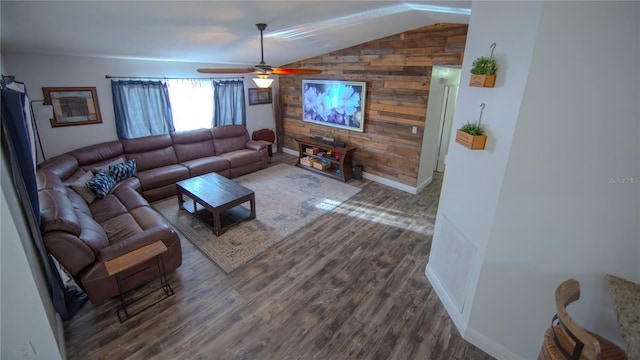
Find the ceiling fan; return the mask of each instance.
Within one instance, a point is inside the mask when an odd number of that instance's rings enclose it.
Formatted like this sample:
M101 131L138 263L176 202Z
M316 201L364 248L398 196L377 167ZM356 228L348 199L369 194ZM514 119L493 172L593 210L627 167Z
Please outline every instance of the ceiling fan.
M269 87L274 80L269 78L269 75L310 75L322 73L322 70L315 69L293 68L286 68L274 67L267 65L264 61L263 36L263 32L268 25L263 23L258 23L256 26L260 32L261 48L261 59L260 63L252 67L246 68L201 68L196 70L201 73L223 74L255 73L257 77L253 79L257 86L265 88Z

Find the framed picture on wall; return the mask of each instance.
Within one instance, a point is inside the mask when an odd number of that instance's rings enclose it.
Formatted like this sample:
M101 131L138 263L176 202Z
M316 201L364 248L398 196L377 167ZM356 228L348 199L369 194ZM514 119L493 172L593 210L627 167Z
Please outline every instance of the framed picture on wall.
M102 123L96 89L95 87L42 87L45 100L45 104L52 105L54 116L51 120L52 127L56 127L80 125L95 124Z
M272 90L269 86L269 88L248 88L249 94L249 105L268 104L272 103Z

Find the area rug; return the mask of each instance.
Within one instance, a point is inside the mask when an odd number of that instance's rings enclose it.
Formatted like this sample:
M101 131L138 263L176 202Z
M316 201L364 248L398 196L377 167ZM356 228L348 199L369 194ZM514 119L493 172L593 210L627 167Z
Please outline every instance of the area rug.
M212 228L185 211L178 209L176 196L151 203L153 207L161 214L190 241L224 271L229 273L247 263L298 230L308 225L321 216L334 209L350 198L358 193L361 189L327 177L299 168L285 164L279 164L232 180L254 191L256 198L256 219L244 221L234 226L220 236L214 236Z

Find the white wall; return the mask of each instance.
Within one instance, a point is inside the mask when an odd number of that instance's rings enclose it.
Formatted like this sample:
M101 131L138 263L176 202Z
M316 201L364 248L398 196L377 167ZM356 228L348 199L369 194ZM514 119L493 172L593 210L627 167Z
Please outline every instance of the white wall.
M14 191L3 159L2 164L2 190L0 194L0 229L1 281L2 286L0 300L0 319L2 339L0 354L1 359L16 359L20 358L39 359L57 359L66 358L64 347L64 337L61 319L54 310L43 273L38 265L34 248L24 220L20 215L20 203Z
M84 57L32 55L22 54L2 53L6 74L16 75L16 79L26 83L29 92L30 100L43 99L42 87L67 87L71 86L96 87L103 124L97 124L52 128L49 119L38 118L37 123L45 154L47 158L84 146L117 139L110 81L104 75L121 76L154 77L174 77L207 78L207 74L199 74L195 69L209 66L208 64L114 59L103 59ZM271 105L248 105L248 95L245 93L247 114L247 127L250 135L253 130L264 128L276 129ZM245 77L245 88L256 87L251 79L253 75L248 73ZM34 112L37 113L38 103L34 103Z
M473 2L463 74L475 57L481 54L477 46L497 42L498 82L496 89L476 89L461 87L456 118L478 111L476 103L485 102L489 141L488 151L473 152L451 149L441 198L432 251L427 273L464 337L498 358L535 358L540 348L543 333L555 311L553 294L557 285L568 278L577 278L582 284L582 298L570 309L580 324L621 344L620 336L605 280L605 273L613 273L640 282L638 255L640 251L639 202L640 151L639 71L640 55L639 3L561 2L529 3ZM464 306L459 310L454 300L455 288L447 285L447 271L459 272L467 265L453 262L455 252L446 252L452 242L469 243L476 249L464 286ZM449 226L459 231L448 231Z

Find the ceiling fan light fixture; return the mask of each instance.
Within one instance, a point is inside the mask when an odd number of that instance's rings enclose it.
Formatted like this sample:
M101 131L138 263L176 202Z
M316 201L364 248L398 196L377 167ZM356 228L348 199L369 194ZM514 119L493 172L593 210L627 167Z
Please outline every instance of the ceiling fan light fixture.
M274 80L268 77L270 76L266 75L256 75L257 77L252 79L258 87L263 88L267 88L271 86Z

